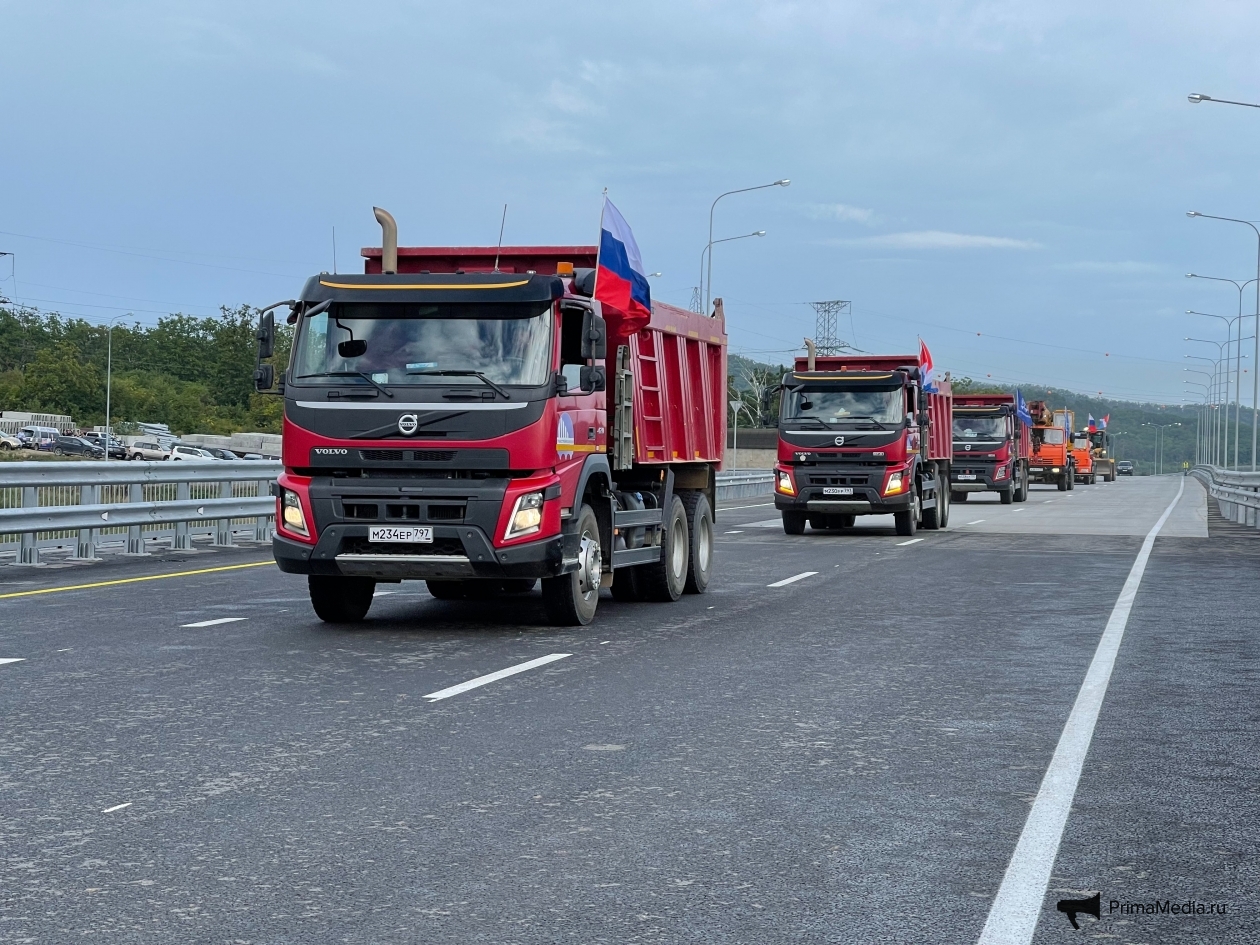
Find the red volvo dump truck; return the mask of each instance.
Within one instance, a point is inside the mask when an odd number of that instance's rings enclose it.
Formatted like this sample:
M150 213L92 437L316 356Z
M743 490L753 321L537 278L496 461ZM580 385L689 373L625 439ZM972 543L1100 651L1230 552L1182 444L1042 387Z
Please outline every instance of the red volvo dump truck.
M589 624L604 586L621 600L670 600L707 589L712 566L715 477L723 458L726 429L727 338L719 308L712 319L661 303L637 318L593 300L596 246L398 248L392 217L380 212L384 247L364 249L365 274L313 276L287 307L295 332L291 358L278 383L284 398L283 472L278 481L275 557L282 571L306 574L314 611L326 622L355 622L367 615L376 583L423 579L440 599L527 592L541 580L545 609L554 625ZM256 388L274 388L274 313L267 309L260 320Z
M955 394L953 406L953 464L951 470L952 500L965 502L969 493L989 491L998 493L1002 504L1026 501L1028 494L1028 460L1031 453L1030 427L1021 421L1016 410L1016 397L1012 394Z
M948 380L936 382L937 392L924 392L918 355L849 355L797 358L794 371L784 376L781 388L778 449L775 477L775 506L781 511L784 531L792 535L803 534L806 524L817 530L851 527L857 515L893 513L898 535L913 535L920 524L929 529L944 528L948 523L952 417L952 396Z

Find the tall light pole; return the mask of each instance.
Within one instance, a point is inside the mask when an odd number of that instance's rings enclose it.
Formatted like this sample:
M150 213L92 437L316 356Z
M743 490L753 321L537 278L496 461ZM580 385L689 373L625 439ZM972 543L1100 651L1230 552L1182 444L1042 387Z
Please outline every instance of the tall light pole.
M1204 391L1193 391L1185 390L1182 394L1198 397L1204 397L1203 405L1195 401L1196 426L1195 439L1195 465L1202 462L1203 449L1202 436L1203 407L1206 403L1207 396L1206 385L1186 381L1185 384L1204 388Z
M112 362L112 330L116 321L130 316L129 314L116 316L107 321L107 381L104 454L103 460L108 463L109 457L109 451L112 440L111 427L111 402Z
M1171 427L1180 427L1182 423L1157 424L1151 423L1147 423L1143 426L1153 426L1157 428L1157 439L1155 465L1156 467L1156 475L1160 475L1162 471L1162 432L1164 428Z
M1220 459L1224 442L1224 435L1221 428L1222 418L1218 408L1221 401L1222 379L1227 383L1227 378L1223 378L1221 368L1222 361L1228 361L1224 356L1215 360L1208 357L1186 354L1185 358L1205 361L1213 366L1211 377L1213 378L1213 408L1218 410L1213 423L1213 451L1215 456L1214 465L1223 465L1216 459Z
M747 234L715 240L711 240L702 251L701 258L701 271L703 276L705 265L706 254L708 256L711 269L711 259L712 247L721 243L755 237L762 237L766 234L766 230L759 230ZM708 314L708 307L706 304L704 314Z
M738 458L737 453L738 417L740 409L747 409L747 405L740 400L730 400L728 402L734 414L733 440L732 447L732 459L731 470L737 469L737 462Z
M726 196L775 187L786 187L790 185L790 179L781 179L767 184L733 190L718 195L711 204L707 250L714 244L713 231L714 211L717 203ZM705 302L703 314L709 314L711 287L712 254L710 250L708 259L707 276L703 267L701 274L703 284L705 288Z
M1240 373L1241 345L1241 333L1242 329L1241 322L1241 291L1240 294L1240 310L1238 315L1233 318L1191 310L1187 310L1187 314L1192 314L1215 318L1224 322L1227 328L1227 340L1232 336L1233 323L1238 321L1239 344L1236 352L1234 386L1235 398L1235 419L1234 442L1235 469L1239 467L1238 449L1239 427L1241 423L1241 377ZM1225 418L1226 426L1226 436L1228 442L1228 405ZM1227 341L1226 345L1232 342Z
M1197 211L1187 211L1187 217L1199 217L1237 223L1249 226L1257 237L1256 305L1254 314L1257 319L1256 342L1253 363L1260 363L1260 230L1250 221L1204 214ZM1253 372L1253 425L1251 471L1257 471L1257 445L1260 440L1260 373ZM1213 101L1210 97L1195 93L1196 97L1191 95L1191 101ZM1248 103L1225 102L1229 104L1247 105Z
M1238 296L1237 318L1239 322L1239 332L1241 336L1242 300L1243 292L1246 286L1255 283L1258 279L1251 279L1240 283L1235 280L1218 277L1206 276L1194 273L1188 273L1186 277L1229 283L1237 288ZM1235 415L1235 468L1239 468L1238 451L1238 434L1241 423L1240 402L1241 394L1240 377L1236 364L1235 381L1236 398ZM1253 413L1256 407L1253 402ZM1260 331L1260 324L1256 330ZM1260 359L1259 353L1256 359Z

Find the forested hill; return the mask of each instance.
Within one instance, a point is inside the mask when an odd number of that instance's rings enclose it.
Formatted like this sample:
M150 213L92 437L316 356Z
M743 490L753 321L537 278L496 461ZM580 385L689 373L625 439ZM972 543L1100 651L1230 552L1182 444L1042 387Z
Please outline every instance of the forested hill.
M237 430L280 432L281 408L278 398L259 395L252 390L257 314L247 306L223 309L218 317L194 317L175 313L150 326L120 319L112 330L112 374L111 411L114 421L164 422L178 432L227 433ZM29 411L67 414L84 427L104 422L106 395L107 331L104 326L29 309L0 306L0 410ZM289 334L278 340L283 360Z

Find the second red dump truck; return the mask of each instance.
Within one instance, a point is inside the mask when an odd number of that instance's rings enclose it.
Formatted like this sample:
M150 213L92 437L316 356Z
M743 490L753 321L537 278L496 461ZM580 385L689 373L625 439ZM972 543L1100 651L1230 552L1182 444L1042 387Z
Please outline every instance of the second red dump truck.
M787 534L803 534L807 522L813 530L851 527L857 515L893 514L898 535L913 535L920 524L929 529L944 528L948 523L952 419L952 395L948 380L937 382L935 392L924 391L921 359L915 355L852 355L797 358L794 371L784 376L781 387L777 464L775 468L775 503Z
M282 571L307 575L313 609L323 621L354 622L366 616L377 583L424 579L434 597L446 599L526 592L541 580L543 602L553 624L589 624L605 586L620 600L669 600L707 588L712 567L715 477L723 458L726 428L727 340L723 320L660 304L637 318L593 299L596 246L398 248L392 217L380 210L384 247L364 250L365 274L312 276L288 308L295 333L290 363L278 381L284 399L283 474L279 477L275 557ZM259 329L258 390L274 388L274 320L266 310Z
M954 501L966 501L968 493L989 491L998 493L1002 504L1026 501L1028 494L1028 460L1031 453L1030 427L1021 420L1017 412L1015 394L955 394L953 408L953 465L951 471L951 489Z

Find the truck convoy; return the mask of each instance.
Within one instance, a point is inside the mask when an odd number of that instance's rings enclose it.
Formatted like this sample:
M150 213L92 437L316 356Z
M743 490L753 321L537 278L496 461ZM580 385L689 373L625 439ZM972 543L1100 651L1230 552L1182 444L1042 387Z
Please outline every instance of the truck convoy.
M1020 420L1016 407L1016 397L1012 394L955 394L953 405L953 459L950 484L953 501L966 501L970 492L998 492L1001 504L1024 501L1028 498L1029 460L1031 452L1031 430Z
M1029 460L1029 481L1056 484L1060 492L1073 489L1075 482L1074 464L1069 439L1072 427L1072 412L1064 410L1052 412L1044 401L1030 401L1027 406L1034 422L1031 432L1031 454Z
M807 523L815 530L851 527L857 515L893 513L897 535L912 536L920 524L929 529L945 528L948 521L952 418L952 395L948 379L936 383L935 390L925 390L926 366L919 355L815 355L795 361L794 370L782 378L774 504L781 513L784 531L791 536L803 534Z
M278 481L275 556L282 571L307 575L312 608L326 622L356 622L367 614L377 582L424 580L433 596L444 599L526 592L541 580L545 609L554 625L587 625L595 615L602 586L620 600L676 600L684 591L705 592L712 568L715 476L722 463L726 432L727 338L719 304L711 318L659 303L635 316L593 299L597 246L399 248L393 217L378 209L383 247L366 249L362 275L322 274L309 278L297 299L271 306L260 319L255 387L264 392L276 387L274 310L286 305L294 333L291 358L277 385L284 399L283 472ZM930 478L915 454L916 500Z

